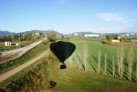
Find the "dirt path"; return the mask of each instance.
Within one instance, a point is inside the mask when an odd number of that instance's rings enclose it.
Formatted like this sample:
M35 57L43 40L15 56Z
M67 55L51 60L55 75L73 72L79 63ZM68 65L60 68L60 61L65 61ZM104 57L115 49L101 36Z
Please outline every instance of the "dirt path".
M45 56L50 50L48 48L48 50L42 53L38 56L27 62L19 66L4 73L0 74L0 82L1 82L6 79L10 77L18 72L23 69L35 62Z
M44 38L40 40L29 45L28 46L17 49L9 51L3 52L1 52L0 57L0 64L4 63L10 60L15 59L21 56L27 52L31 49L35 47L41 43L42 43L44 39L45 40L48 38Z

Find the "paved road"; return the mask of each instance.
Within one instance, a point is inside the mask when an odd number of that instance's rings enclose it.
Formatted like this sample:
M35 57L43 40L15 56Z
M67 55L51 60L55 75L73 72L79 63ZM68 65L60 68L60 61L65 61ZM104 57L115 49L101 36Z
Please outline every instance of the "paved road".
M17 49L9 51L3 52L1 52L0 57L0 64L7 62L7 61L15 59L21 56L27 52L31 49L38 45L44 40L46 40L46 38L44 38L44 39L31 44L25 47L24 47Z
M6 79L10 77L18 72L23 69L35 62L45 56L50 50L48 48L48 50L42 53L38 56L27 62L19 66L4 73L0 74L0 82L1 82Z

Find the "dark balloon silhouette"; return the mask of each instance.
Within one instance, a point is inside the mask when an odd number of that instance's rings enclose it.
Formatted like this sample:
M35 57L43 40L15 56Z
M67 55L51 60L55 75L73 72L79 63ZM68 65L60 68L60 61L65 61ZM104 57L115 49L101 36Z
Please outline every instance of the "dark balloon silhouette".
M67 42L59 41L54 43L53 42L50 46L50 49L60 61L62 64L60 67L60 69L65 69L66 67L65 63L64 65L65 60L69 58L75 50L76 48L76 47L73 43Z

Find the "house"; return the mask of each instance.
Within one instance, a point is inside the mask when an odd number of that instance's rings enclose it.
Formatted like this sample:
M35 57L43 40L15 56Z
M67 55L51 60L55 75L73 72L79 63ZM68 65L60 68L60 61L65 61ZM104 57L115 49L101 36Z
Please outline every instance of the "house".
M96 38L100 37L100 34L85 34L85 37L96 37Z
M5 46L11 46L11 41L5 41Z
M40 33L39 32L35 32L35 35L40 35Z
M78 36L78 33L75 33L72 35L77 36Z
M112 42L116 43L114 42L120 42L120 40L119 40L114 39L110 41Z
M122 35L121 33L121 37L125 36L129 36L131 35L127 33L123 33Z
M120 42L121 37L119 36L113 36L113 39L110 41L114 43Z

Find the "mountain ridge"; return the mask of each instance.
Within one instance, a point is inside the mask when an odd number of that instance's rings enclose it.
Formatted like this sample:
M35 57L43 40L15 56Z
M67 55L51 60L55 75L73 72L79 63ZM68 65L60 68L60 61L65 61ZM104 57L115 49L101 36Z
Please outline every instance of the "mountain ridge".
M46 30L33 30L21 32L17 33L13 32L5 31L0 30L0 35L6 35L19 34L25 34L29 32L36 33L34 32L39 32L45 34L50 31ZM62 34L56 31L52 31L54 32L58 35Z

